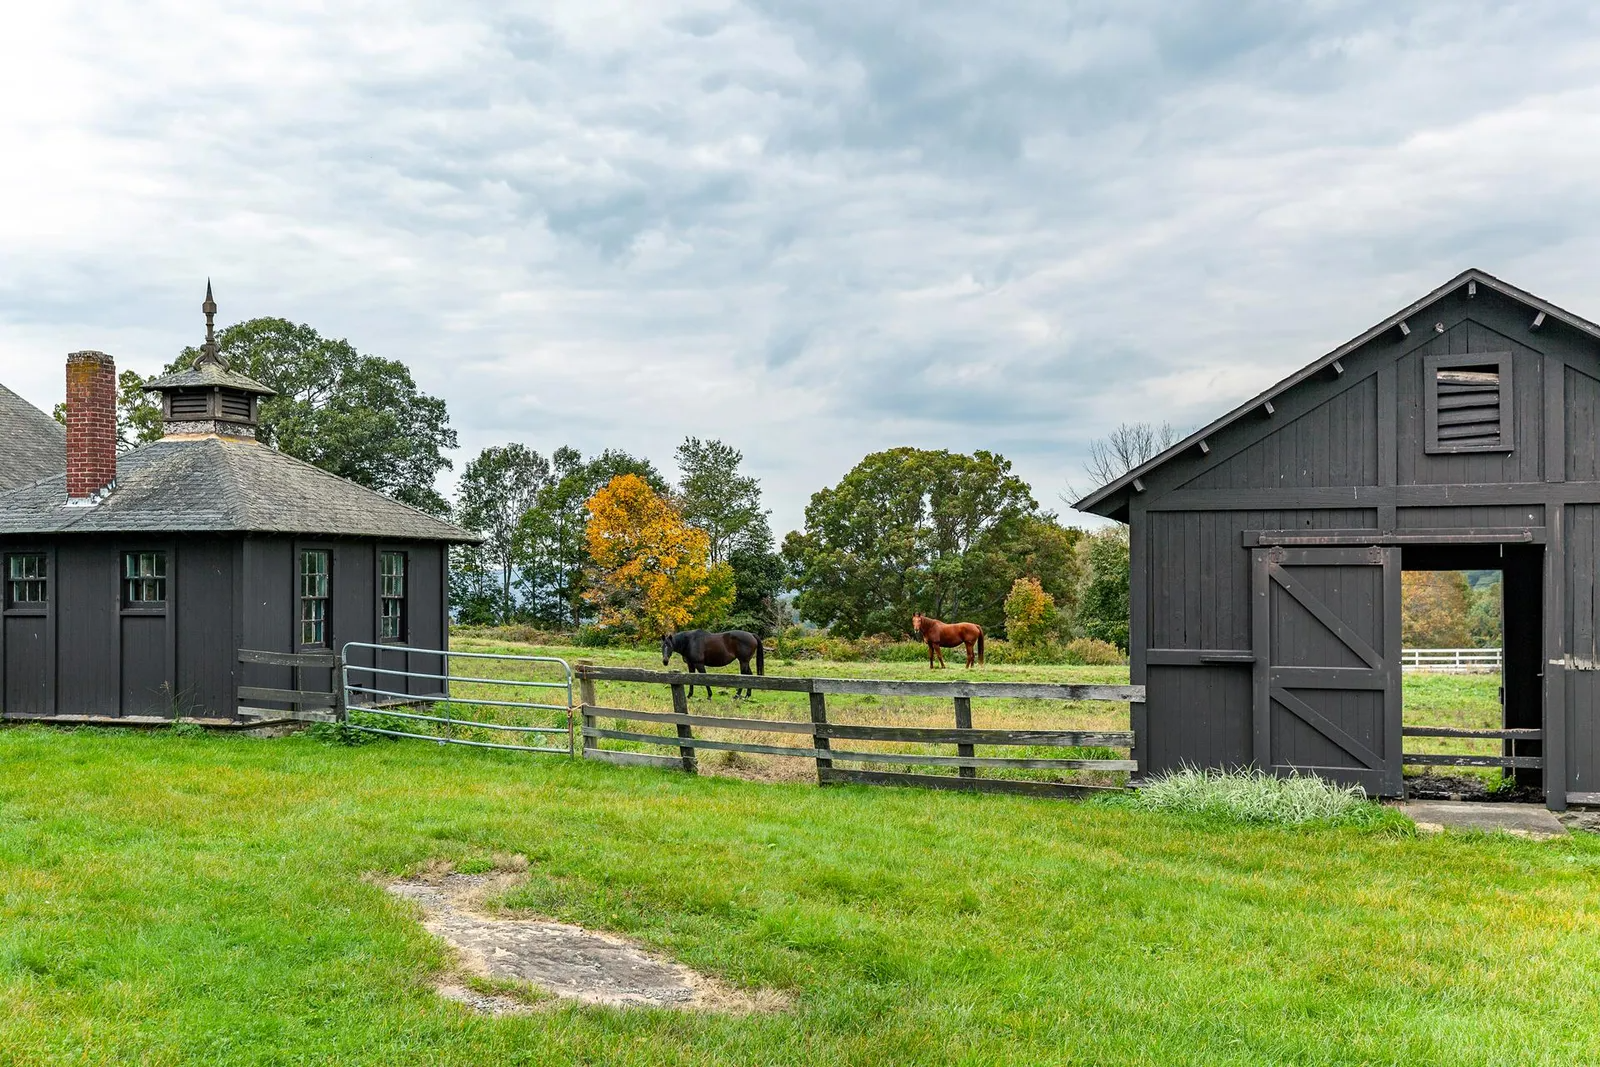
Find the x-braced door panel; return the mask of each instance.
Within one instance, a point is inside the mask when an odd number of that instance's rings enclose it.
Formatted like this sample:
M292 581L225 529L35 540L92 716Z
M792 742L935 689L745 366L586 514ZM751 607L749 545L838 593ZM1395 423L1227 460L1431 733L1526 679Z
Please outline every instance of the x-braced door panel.
M1312 773L1365 787L1369 794L1391 796L1401 793L1400 549L1377 547L1260 548L1252 550L1253 700L1253 748L1255 764L1278 773Z

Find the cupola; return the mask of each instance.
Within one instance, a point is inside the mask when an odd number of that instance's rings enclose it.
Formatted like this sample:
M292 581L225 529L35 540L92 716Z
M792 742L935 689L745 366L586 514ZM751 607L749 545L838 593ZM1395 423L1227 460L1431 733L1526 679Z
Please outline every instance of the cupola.
M161 394L166 436L215 435L251 439L256 438L260 399L276 395L275 390L232 370L227 360L221 356L214 334L214 317L217 309L208 280L205 300L202 306L206 321L206 340L190 368L149 382L143 389Z

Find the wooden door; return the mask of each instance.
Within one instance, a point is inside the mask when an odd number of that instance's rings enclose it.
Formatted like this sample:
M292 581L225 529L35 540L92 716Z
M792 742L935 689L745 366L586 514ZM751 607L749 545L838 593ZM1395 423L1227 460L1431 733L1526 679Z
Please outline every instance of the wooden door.
M1252 553L1253 747L1255 764L1279 774L1310 773L1362 786L1372 795L1396 796L1401 794L1400 551L1398 547L1255 548Z

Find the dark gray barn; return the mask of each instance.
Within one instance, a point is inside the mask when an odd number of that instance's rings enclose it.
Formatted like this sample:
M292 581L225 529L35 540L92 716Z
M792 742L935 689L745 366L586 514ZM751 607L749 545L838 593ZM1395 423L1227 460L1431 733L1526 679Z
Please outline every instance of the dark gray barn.
M1313 772L1360 784L1376 795L1399 795L1411 728L1402 729L1400 602L1402 569L1500 569L1504 585L1504 726L1500 762L1526 780L1541 781L1550 808L1600 801L1600 605L1594 576L1600 544L1600 327L1475 269L1468 271L1075 505L1130 526L1131 680L1148 686L1148 702L1135 721L1139 758L1150 772L1191 764Z
M280 652L338 651L348 640L387 645L379 666L443 674L439 655L420 652L448 647L447 565L449 544L476 540L473 534L263 445L254 438L259 400L272 391L232 370L217 353L209 321L215 307L207 293L208 343L191 369L150 384L162 396L167 435L160 441L117 455L113 361L100 353L74 353L68 360L68 426L57 474L0 495L0 556L5 598L0 624L0 708L6 718L240 717L239 686L328 690L330 671L239 662L240 649ZM415 692L437 692L438 682L408 678ZM257 701L265 712L289 706Z

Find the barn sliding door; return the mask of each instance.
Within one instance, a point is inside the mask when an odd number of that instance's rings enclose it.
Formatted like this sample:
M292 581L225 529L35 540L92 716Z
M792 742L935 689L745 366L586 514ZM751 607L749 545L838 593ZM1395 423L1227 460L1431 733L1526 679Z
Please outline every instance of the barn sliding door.
M1400 551L1398 547L1276 547L1252 549L1253 745L1255 764L1281 774L1299 771L1363 786L1369 794L1391 796L1401 794Z

